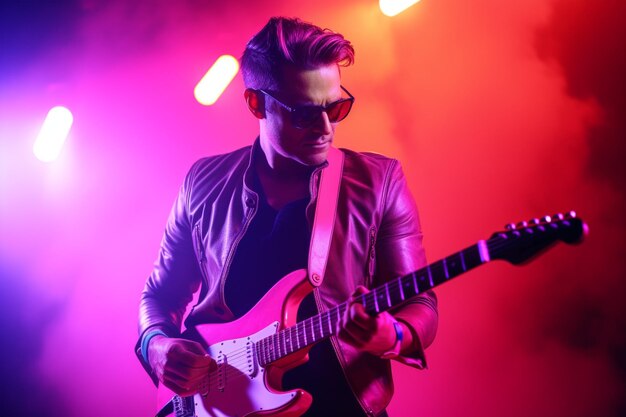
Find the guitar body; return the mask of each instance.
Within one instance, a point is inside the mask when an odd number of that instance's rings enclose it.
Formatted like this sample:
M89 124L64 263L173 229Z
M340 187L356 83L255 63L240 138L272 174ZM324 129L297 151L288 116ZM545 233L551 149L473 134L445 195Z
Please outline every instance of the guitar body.
M299 305L304 297L314 289L310 284L305 270L297 270L282 278L245 316L232 322L216 324L200 324L195 329L202 340L197 340L207 348L207 353L217 362L217 370L209 374L205 387L201 388L201 393L188 398L181 398L161 384L158 393L159 410L174 397L175 416L180 417L194 416L203 417L238 417L258 415L268 415L285 417L301 415L311 406L312 396L304 390L281 391L283 372L305 362L308 358L309 347L264 367L260 367L254 346L258 341L295 324Z

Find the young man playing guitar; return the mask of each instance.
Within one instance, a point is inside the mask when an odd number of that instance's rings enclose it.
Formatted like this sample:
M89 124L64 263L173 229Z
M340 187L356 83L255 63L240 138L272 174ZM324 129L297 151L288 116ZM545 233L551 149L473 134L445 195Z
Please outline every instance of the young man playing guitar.
M262 317L272 305L285 305L276 311L286 312L293 305L265 294L292 271L306 269L321 175L328 167L329 151L343 155L343 167L327 264L322 283L307 295L298 290L283 292L289 297L298 292L298 321L330 309L392 279L419 269L426 264L417 210L398 162L380 155L331 149L337 124L347 116L355 99L341 84L339 67L353 64L354 47L341 35L296 19L274 18L249 41L242 58L242 71L246 88L244 95L249 110L259 121L259 135L252 145L227 154L201 159L193 165L183 184L168 221L158 257L141 297L137 355L155 382L181 398L196 396L196 407L212 410L203 415L228 415L231 406L237 415L262 412L268 415L369 416L383 416L393 393L390 358L420 369L425 366L424 349L432 343L437 327L436 296L430 290L389 311L371 317L360 303L351 302L337 321L328 320L328 337L300 355L288 356L275 364L255 350L247 356L250 369L245 380L264 379L258 384L230 394L227 385L236 375L232 373L236 355L224 359L219 351L209 356L207 346L227 339L219 329L240 318L229 328L257 325L260 330L280 317ZM263 404L264 396L270 397L280 390L292 390L293 400L277 406L245 406L249 403ZM299 342L306 344L316 335L314 329L270 348L299 351ZM184 322L188 331L181 335L182 318L194 292L200 289L198 302ZM199 338L193 336L193 328L209 325ZM258 339L242 338L251 347ZM262 297L267 307L254 307ZM221 343L236 344L239 339Z

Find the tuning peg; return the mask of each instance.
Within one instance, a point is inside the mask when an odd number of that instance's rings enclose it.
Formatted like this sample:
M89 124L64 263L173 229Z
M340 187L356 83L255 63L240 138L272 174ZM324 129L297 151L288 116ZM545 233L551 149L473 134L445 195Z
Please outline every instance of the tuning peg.
M516 228L521 229L519 228L524 228L528 227L528 222L524 221L520 222L516 225Z
M546 223L551 223L552 219L549 215L545 215L547 216L544 216L541 220Z
M556 221L560 221L564 220L564 215L561 213L557 213L552 216L552 219Z
M534 225L539 225L541 223L540 219L536 218L532 218L534 219L529 220L529 224Z
M567 213L566 214L566 218L571 219L576 218L576 212L572 210Z
M505 229L509 231L514 230L516 229L516 225L514 223L510 223L505 225Z

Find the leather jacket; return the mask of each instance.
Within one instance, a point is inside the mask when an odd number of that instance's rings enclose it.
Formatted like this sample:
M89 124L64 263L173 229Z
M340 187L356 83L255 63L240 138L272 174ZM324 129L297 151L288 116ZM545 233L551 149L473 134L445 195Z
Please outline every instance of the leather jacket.
M141 355L141 341L147 330L161 330L171 337L179 337L183 318L194 293L200 289L197 303L184 321L187 328L195 324L226 322L234 318L224 300L224 286L236 248L256 212L259 197L251 188L255 153L260 152L257 140L254 144L227 154L203 158L194 164L185 179L168 219L158 258L142 293L139 316L139 340L136 346L137 356L156 382L150 368ZM333 236L324 283L314 291L319 311L324 311L347 300L359 284L371 288L425 266L425 258L417 209L398 161L377 154L356 152L342 149L345 159ZM390 362L360 351L332 336L331 341L350 386L367 414L373 417L382 412L388 404L393 393ZM415 345L414 353L396 358L401 362L417 368L425 368L424 349L433 341L437 326L437 302L434 293L429 291L414 298L392 312L396 319L404 322L411 331ZM323 164L311 174L310 187L311 199L306 212L309 225L313 224L319 174L327 165Z

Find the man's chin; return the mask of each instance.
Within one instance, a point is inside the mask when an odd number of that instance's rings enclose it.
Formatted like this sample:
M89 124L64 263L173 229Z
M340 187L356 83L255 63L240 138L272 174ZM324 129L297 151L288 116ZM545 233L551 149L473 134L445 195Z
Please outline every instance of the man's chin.
M327 159L328 151L328 147L322 151L309 154L300 158L300 163L307 166L317 166L323 164Z

